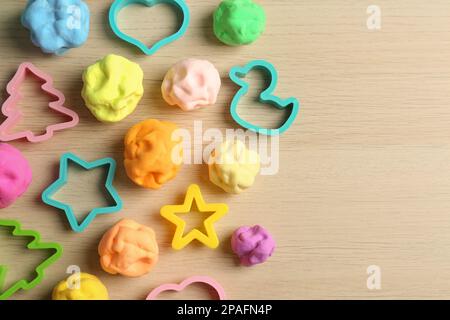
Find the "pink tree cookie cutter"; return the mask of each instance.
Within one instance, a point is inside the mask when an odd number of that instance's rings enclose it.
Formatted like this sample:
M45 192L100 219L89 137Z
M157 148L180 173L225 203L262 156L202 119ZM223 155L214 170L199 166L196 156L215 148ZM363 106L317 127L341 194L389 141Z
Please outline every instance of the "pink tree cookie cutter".
M192 276L182 281L181 283L177 284L172 283L166 284L161 285L150 292L145 300L156 300L159 295L163 292L170 291L174 291L179 292L183 290L190 285L195 283L199 283L206 284L213 288L217 294L219 300L225 300L226 298L225 292L222 286L218 282L211 278L207 276Z
M38 69L31 62L23 62L19 67L11 81L7 85L6 90L9 96L2 106L1 111L3 115L7 117L0 125L0 141L6 142L23 138L25 138L30 142L41 142L50 139L56 131L67 129L76 126L79 122L79 117L77 113L63 106L65 99L63 93L53 87L53 79L47 74ZM23 114L18 108L18 101L22 98L18 91L21 84L26 78L28 74L32 74L37 78L45 82L40 87L44 92L55 99L48 104L50 108L72 119L70 121L54 124L47 126L44 134L36 135L30 130L11 133L10 132L22 118Z

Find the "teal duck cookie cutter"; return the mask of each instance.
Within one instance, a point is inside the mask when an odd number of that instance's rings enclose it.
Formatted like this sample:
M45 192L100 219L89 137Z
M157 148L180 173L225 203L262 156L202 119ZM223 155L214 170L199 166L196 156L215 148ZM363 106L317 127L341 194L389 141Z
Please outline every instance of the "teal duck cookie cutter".
M117 212L121 210L123 205L122 201L113 185L113 181L116 169L116 163L114 159L110 158L105 158L90 162L85 161L72 153L64 153L60 160L59 178L43 191L42 196L42 201L47 205L55 207L64 211L71 227L74 232L83 232L98 214L107 214ZM98 167L107 166L108 170L105 183L105 187L115 205L93 208L81 223L78 223L77 219L71 206L65 203L56 200L52 198L54 194L66 184L68 180L68 172L69 160L86 170L90 170Z
M152 55L162 47L175 41L184 35L187 30L190 20L190 16L189 9L184 0L115 0L111 6L109 12L109 22L112 30L115 34L117 36L124 41L129 43L139 48L144 53L147 55ZM158 41L149 47L140 41L126 34L118 27L117 19L119 11L132 4L139 4L151 7L160 4L169 4L179 11L182 21L178 31L169 36Z
M296 98L292 97L286 99L282 99L272 94L278 84L278 74L274 66L270 63L264 60L253 60L243 67L237 66L233 67L229 72L229 76L232 81L241 87L232 99L230 110L232 118L241 126L249 130L262 134L272 136L278 135L288 130L296 118L300 108L300 103ZM267 78L269 86L260 93L259 100L262 103L269 104L280 110L290 109L290 113L285 121L279 128L273 129L264 128L253 124L245 120L238 115L237 110L240 99L249 91L249 85L243 78L252 70L261 70L268 76Z
M27 249L32 250L52 250L53 252L50 256L34 268L34 272L35 276L32 280L22 279L15 282L6 289L2 288L5 282L8 270L8 267L4 265L0 265L0 300L6 300L15 293L20 290L29 290L35 287L44 280L45 273L45 269L58 260L61 256L63 252L63 248L57 243L45 243L41 242L39 232L32 230L22 230L19 222L15 220L10 220L0 219L0 227L5 227L13 230L12 231L11 235L17 237L22 237L33 238L27 245Z

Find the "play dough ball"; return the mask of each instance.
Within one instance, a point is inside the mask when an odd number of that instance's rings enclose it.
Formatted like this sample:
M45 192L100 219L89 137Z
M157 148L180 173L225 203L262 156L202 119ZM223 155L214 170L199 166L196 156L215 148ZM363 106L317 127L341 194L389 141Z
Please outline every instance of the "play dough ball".
M237 194L243 191L253 185L256 176L259 172L260 168L260 162L259 155L254 151L248 149L242 141L238 140L227 140L213 150L208 161L210 181L227 192Z
M16 201L28 188L32 180L32 171L27 161L19 150L8 144L0 143L0 209L8 207Z
M87 68L83 74L83 79L84 85L82 91L82 96L88 108L99 121L108 122L116 122L122 120L134 111L144 92L143 85L143 71L139 65L121 56L110 54Z
M107 289L104 285L96 276L86 273L75 273L70 276L66 279L61 281L54 287L52 295L52 300L108 300L109 297Z
M85 2L81 0L29 0L21 18L23 26L30 30L32 43L41 48L44 53L62 54L71 48L79 47L87 40L89 32L90 16L89 8Z
M151 228L147 227L129 219L122 219L104 234L98 246L98 251L102 268L107 272L111 274L119 274L131 277L137 277L148 273L158 261L158 257L159 251L154 232Z
M228 45L234 46L250 44L256 40L264 32L266 23L266 17L264 8L250 0L223 0L214 12L213 23L214 33L219 40Z
M174 133L177 127L174 123L152 119L148 119L137 124L130 128L125 137L124 142L125 147L124 156L124 165L128 176L133 182L142 187L154 189L159 189L162 185L176 176L180 168L181 164L182 149L180 140L175 139Z
M212 63L206 60L194 59L191 58L180 61L172 66L165 76L161 87L163 99L170 105L176 105L185 111L189 111L197 109L201 107L215 104L221 85L221 81L219 73Z
M265 228L257 225L251 227L245 226L238 228L233 234L231 240L232 251L238 256L242 265L251 266L265 262L272 254L275 248L275 241Z

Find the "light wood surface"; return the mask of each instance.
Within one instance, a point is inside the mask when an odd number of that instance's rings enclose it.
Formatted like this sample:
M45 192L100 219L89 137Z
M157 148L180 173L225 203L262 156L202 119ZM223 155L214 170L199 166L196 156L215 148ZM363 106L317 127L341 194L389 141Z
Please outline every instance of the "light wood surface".
M40 231L44 240L60 242L64 247L64 257L48 269L44 282L31 291L15 294L14 299L49 299L52 287L67 276L66 267L77 264L82 270L99 276L108 288L112 299L142 299L153 288L165 282L178 282L193 274L211 275L223 285L230 299L252 299L448 298L450 294L450 83L450 3L444 0L424 1L419 0L377 1L258 0L266 9L268 19L266 33L253 45L235 48L222 45L212 36L211 15L219 1L189 0L193 20L185 36L151 57L144 56L111 34L106 17L111 1L87 1L91 10L91 33L87 44L60 57L46 56L31 44L28 32L18 23L25 1L3 1L0 16L0 85L5 86L20 62L31 61L54 77L55 87L64 92L68 104L79 113L81 122L76 128L59 133L50 141L40 144L13 142L31 162L35 179L27 193L11 207L1 211L1 217L21 220L23 227ZM185 165L175 180L156 192L138 188L126 177L122 164L123 136L129 127L143 119L154 118L174 121L181 127L192 129L194 120L203 120L203 128L238 128L230 117L228 105L237 87L226 77L230 68L258 57L276 64L281 79L276 92L282 97L297 96L303 105L299 117L291 129L280 137L279 173L272 176L259 176L251 189L238 196L227 195L208 181L206 165ZM40 194L57 176L59 155L70 150L88 161L111 155L119 162L115 185L124 201L124 208L120 213L98 217L81 235L70 231L63 213L40 202ZM136 111L122 122L110 125L97 122L85 107L80 96L82 70L108 53L119 54L139 63L145 72L145 94ZM160 260L152 273L135 279L109 275L99 267L97 245L103 233L124 216L155 228L161 251ZM230 213L215 225L222 243L216 251L196 244L176 253L169 247L173 230L170 224L158 215L161 205L181 202L189 183L199 183L207 201L228 203ZM160 95L160 85L164 74L173 63L185 57L207 58L221 71L223 86L216 106L190 113L166 105ZM264 226L275 236L278 247L268 263L251 268L239 267L230 249L229 238L235 227L258 223ZM148 39L168 33L175 22L171 11L161 7L146 15L150 11L132 9L124 13L123 25L132 33ZM96 175L77 173L63 196L76 202L78 211L100 204L94 187ZM0 238L13 244L1 248L0 260L14 266L14 273L25 272L41 257L19 248L24 242L7 238L3 232ZM381 31L369 31L366 26L367 7L372 4L380 5L382 16ZM381 267L381 290L368 290L366 269L370 264ZM28 117L30 126L38 130L48 119L41 108L39 115ZM253 117L269 126L273 109L254 112ZM198 287L168 298L207 297Z

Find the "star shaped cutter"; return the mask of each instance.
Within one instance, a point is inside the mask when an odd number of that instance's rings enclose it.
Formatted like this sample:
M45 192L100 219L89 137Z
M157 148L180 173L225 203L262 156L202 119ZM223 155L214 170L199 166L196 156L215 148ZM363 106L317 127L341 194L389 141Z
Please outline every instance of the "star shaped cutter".
M176 225L175 233L172 242L172 249L179 250L183 248L195 239L202 243L208 247L213 249L217 248L219 244L219 240L215 231L213 224L226 214L228 210L228 206L223 203L205 203L202 195L199 186L195 184L191 184L188 188L185 198L184 203L180 205L167 205L162 207L160 211L161 216ZM197 209L201 212L215 212L206 218L203 223L207 234L204 233L197 229L193 229L184 236L183 236L186 225L185 221L175 214L178 213L187 213L191 212L194 201L197 206Z
M113 180L115 175L116 163L114 159L110 158L105 158L90 162L85 161L78 157L72 153L66 153L61 156L60 163L59 178L43 191L42 196L42 201L48 205L55 207L64 211L71 227L74 232L83 232L97 215L117 212L121 210L123 206L122 201L113 185ZM106 207L98 207L91 210L84 220L79 224L71 206L65 203L56 200L51 197L66 184L68 180L68 169L69 161L73 162L84 169L89 170L99 167L108 166L108 171L105 183L105 186L110 195L112 200L116 204Z

